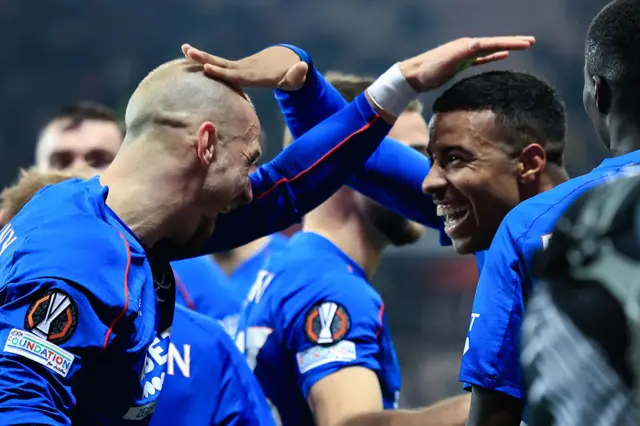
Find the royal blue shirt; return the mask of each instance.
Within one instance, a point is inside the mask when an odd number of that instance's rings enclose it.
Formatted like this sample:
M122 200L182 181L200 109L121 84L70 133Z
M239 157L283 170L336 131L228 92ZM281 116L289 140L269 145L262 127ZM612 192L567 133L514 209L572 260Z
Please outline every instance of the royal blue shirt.
M397 406L401 383L399 366L388 328L383 303L379 295L368 282L364 272L356 263L329 241L315 233L301 232L292 237L287 247L268 259L250 292L247 305L241 315L236 343L244 353L267 397L285 426L314 424L307 400L311 388L320 380L346 367L359 366L372 370L378 377L382 391L384 407L390 409Z
M171 265L175 273L176 287L176 302L181 305L219 321L231 336L235 335L239 313L244 299L221 269L209 255L172 262Z
M166 242L159 242L149 254L134 235L106 205L108 190L95 178L85 181L75 179L43 188L0 233L0 342L5 342L0 357L0 424L119 424L133 421L144 426L154 411L166 372L166 359L158 354L168 350L175 303L175 282L169 262L198 254L231 249L263 236L286 229L340 188L355 168L369 157L391 127L377 115L363 95L351 104L320 124L250 176L254 198L252 202L218 218L215 232L201 251L189 253Z
M278 252L286 246L288 238L281 234L274 234L269 237L268 243L234 270L229 277L232 283L234 289L235 297L240 298L244 301L256 279L258 272L262 267L266 260L273 254Z
M167 357L167 371L162 393L151 421L151 426L173 426L177 425L200 426L219 425L252 426L274 425L270 408L258 382L232 340L218 322L182 306L176 306L169 351L163 355Z
M588 174L568 181L521 203L508 213L502 222L484 259L484 263L476 292L459 378L468 387L472 385L504 393L519 399L523 398L521 373L519 363L519 339L526 299L531 290L532 282L530 273L534 254L547 244L556 221L568 206L582 193L595 186L637 170L636 165L640 163L640 152L633 152L625 155L607 160Z

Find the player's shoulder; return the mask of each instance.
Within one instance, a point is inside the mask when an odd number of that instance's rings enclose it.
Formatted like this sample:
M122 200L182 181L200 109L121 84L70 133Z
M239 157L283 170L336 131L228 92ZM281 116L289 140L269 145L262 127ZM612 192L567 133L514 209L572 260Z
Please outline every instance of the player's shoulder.
M20 282L37 281L44 278L64 280L80 285L95 295L111 295L118 300L110 300L108 304L120 304L122 297L122 285L130 279L125 275L131 273L134 277L136 267L144 265L144 251L132 235L123 232L109 223L105 215L103 194L99 191L91 190L86 181L73 179L58 184L49 186L40 191L6 227L13 234L13 241L0 258L0 268L5 274L5 282Z
M218 346L220 340L227 340L222 337L230 338L220 323L214 319L181 305L176 304L175 308L174 331L179 334L188 335L192 345L198 346L204 349L213 349ZM232 340L230 345L234 346Z
M508 232L510 237L520 246L527 245L532 238L542 246L544 242L544 237L551 233L556 221L565 209L584 191L604 181L608 176L596 169L591 173L574 178L562 183L547 191L541 193L522 202L512 209L504 218L501 232Z

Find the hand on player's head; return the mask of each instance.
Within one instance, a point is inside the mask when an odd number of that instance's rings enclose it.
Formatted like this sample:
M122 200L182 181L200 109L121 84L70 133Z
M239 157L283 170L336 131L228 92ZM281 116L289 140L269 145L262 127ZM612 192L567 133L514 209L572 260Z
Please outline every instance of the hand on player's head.
M531 36L506 36L502 37L470 38L463 38L455 40L404 61L399 65L404 76L414 89L419 92L423 92L434 89L445 83L457 73L471 66L481 65L507 58L510 51L525 50L532 46L535 42L535 38Z
M288 48L280 46L273 46L245 58L235 61L212 55L184 43L181 50L186 58L204 65L205 73L239 87L251 87L287 90L288 91L298 90L305 83L308 65L300 59L296 53Z

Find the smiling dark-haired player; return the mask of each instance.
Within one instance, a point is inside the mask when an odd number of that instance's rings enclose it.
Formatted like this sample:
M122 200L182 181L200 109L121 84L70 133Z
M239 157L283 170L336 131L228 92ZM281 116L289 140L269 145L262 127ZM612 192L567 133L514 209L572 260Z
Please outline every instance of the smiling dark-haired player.
M463 372L468 380L475 381L469 425L517 425L521 418L516 414L522 411L523 386L519 364L519 341L524 312L524 303L532 289L532 261L536 252L544 248L550 240L556 221L566 208L588 189L625 175L637 173L640 162L640 119L638 104L640 93L637 82L640 77L640 5L640 0L615 0L603 8L593 20L588 30L585 43L584 106L601 139L615 157L605 160L596 168L586 175L574 178L520 204L504 218L487 254L474 301L473 326L469 333L470 347L463 361Z

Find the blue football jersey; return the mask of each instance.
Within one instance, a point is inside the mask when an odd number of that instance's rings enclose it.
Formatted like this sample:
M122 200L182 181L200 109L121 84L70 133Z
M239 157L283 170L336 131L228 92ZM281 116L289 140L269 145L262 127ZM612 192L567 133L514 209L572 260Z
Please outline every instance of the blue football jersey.
M229 277L233 284L235 295L243 301L244 301L256 279L258 272L263 266L266 260L274 253L278 252L286 246L288 240L286 236L278 233L270 236L267 244L250 258L236 268Z
M171 265L175 273L176 287L176 302L181 305L219 321L231 336L235 335L238 320L244 298L237 292L229 279L209 255L172 262Z
M534 254L545 247L549 240L556 221L566 208L581 194L590 188L629 173L635 173L640 162L640 151L605 160L602 164L588 174L570 180L519 204L504 218L489 249L484 256L484 263L476 292L461 366L460 379L467 388L471 385L507 394L519 399L523 398L521 373L519 365L519 335L524 313L525 302L531 290L532 282L530 273Z
M315 233L301 232L291 238L287 247L269 258L251 290L240 320L236 343L245 355L282 425L313 425L313 417L306 400L313 385L323 378L349 366L362 366L375 372L379 378L385 409L397 407L401 383L399 366L388 328L383 303L379 295L368 282L362 268L330 242Z
M243 356L218 322L182 306L177 305L171 335L171 342L168 353L161 354L167 358L167 371L162 393L151 421L151 426L170 426L181 425L198 426L221 425L252 426L275 425L269 405L255 377L249 368Z
M47 187L38 193L16 217L0 231L0 348L0 424L31 424L54 425L84 424L118 424L139 420L136 424L146 424L156 404L164 379L166 363L160 354L167 351L175 301L173 275L168 262L150 255L132 233L105 204L106 190L95 178L85 181L76 179Z

